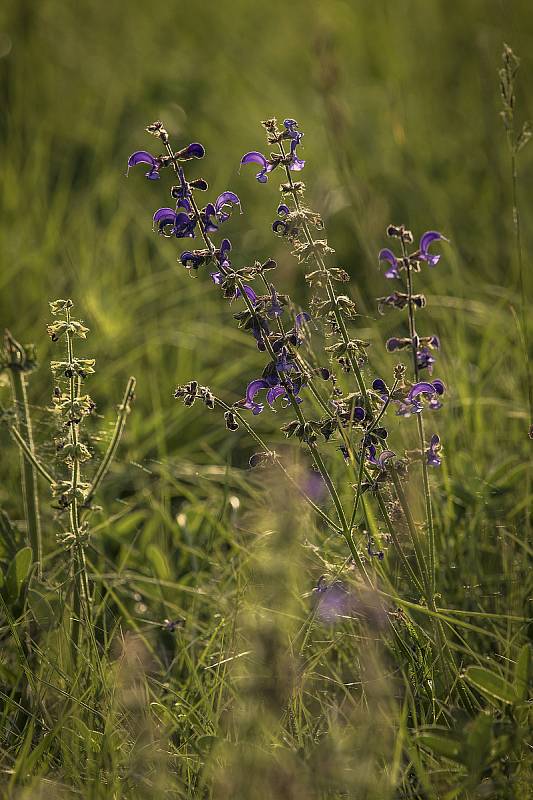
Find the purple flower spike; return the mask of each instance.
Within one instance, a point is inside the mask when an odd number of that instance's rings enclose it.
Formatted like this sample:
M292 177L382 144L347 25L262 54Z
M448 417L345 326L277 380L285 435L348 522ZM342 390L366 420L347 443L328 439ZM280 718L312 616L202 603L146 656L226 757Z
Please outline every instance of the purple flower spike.
M385 275L386 278L399 278L398 261L396 257L392 251L388 248L384 248L379 252L378 257L379 262L386 261L392 265L386 270Z
M150 180L156 180L160 178L159 171L160 165L161 165L159 160L146 151L137 151L131 155L128 160L128 167L126 175L128 175L130 168L141 163L150 165L151 169L144 174Z
M428 263L431 267L436 266L440 259L440 255L431 254L428 249L431 244L435 241L441 240L448 241L443 235L435 231L428 231L422 235L419 244L419 257Z
M437 434L434 434L431 439L429 447L426 452L427 465L432 466L440 466L442 462L439 453L441 449L440 438Z
M262 168L256 176L257 180L262 183L267 183L267 173L271 172L273 168L272 166L262 153L255 151L251 151L244 155L241 160L241 165L251 163L259 164Z

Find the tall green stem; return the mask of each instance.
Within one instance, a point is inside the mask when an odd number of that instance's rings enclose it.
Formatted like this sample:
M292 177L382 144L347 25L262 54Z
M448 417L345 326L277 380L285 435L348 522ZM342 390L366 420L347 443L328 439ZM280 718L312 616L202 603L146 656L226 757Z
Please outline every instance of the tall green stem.
M16 425L18 434L27 446L27 451L35 458L32 424L27 394L26 377L21 360L25 359L24 349L14 340L10 333L5 331L5 348L10 362L9 369L12 390L16 413ZM23 496L28 542L32 549L38 577L42 577L42 535L37 484L37 477L32 459L21 453L21 467Z
M80 462L77 452L79 441L79 433L74 406L78 396L78 382L75 375L73 345L73 334L70 328L71 317L70 308L66 308L66 319L68 326L66 333L67 349L67 359L69 366L69 394L71 409L69 424L69 441L72 446L71 471L71 483L72 499L69 506L70 520L74 542L73 549L74 555L73 564L76 590L75 595L75 611L72 626L72 648L74 660L80 639L80 616L86 624L90 617L90 594L83 540L80 525L79 503L77 493L80 481Z

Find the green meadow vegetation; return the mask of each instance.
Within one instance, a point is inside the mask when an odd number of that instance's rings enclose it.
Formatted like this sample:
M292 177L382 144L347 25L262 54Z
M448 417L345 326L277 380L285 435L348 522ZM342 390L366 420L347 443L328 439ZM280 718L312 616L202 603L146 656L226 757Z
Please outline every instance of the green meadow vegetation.
M532 661L532 463L530 366L533 145L526 142L533 111L533 14L526 0L374 0L333 0L167 4L7 0L0 9L0 199L0 321L3 339L0 378L0 795L18 800L143 800L147 798L234 800L527 800L533 796ZM238 167L243 153L266 148L260 119L299 120L307 203L323 216L334 264L347 271L358 314L349 324L353 335L369 343L365 382L381 376L390 384L398 355L387 353L383 342L408 324L394 309L379 315L375 298L391 291L377 262L390 223L445 233L439 265L415 276L428 305L417 318L422 334L442 341L435 373L447 386L443 407L425 423L442 441L442 466L429 470L434 528L435 587L428 597L407 572L426 544L424 491L420 470L400 479L406 506L391 504L392 538L369 493L361 499L356 523L385 554L381 561L364 538L355 545L370 580L363 581L346 543L295 490L311 477L312 453L279 430L290 411L239 412L280 457L284 470L248 466L259 446L243 425L229 432L219 408L185 407L173 391L195 378L231 406L265 367L265 355L233 318L241 302L228 303L203 266L195 274L176 260L192 240L165 239L152 231L152 213L167 202L171 174L146 182L142 165L125 174L131 152L158 148L144 128L162 118L176 148L201 141L207 156L186 165L188 178L207 178L212 195L236 191L243 205L224 226L236 266L276 259L275 286L306 309L311 295L302 267L271 228L276 215L278 172L262 187L251 166ZM327 468L346 508L354 502L354 479L333 440L324 444ZM416 422L390 414L387 441L398 454L418 448ZM519 71L507 55L515 90L502 99L499 75L505 42L520 59ZM64 357L81 359L81 376L49 367ZM314 502L333 520L336 508L325 491ZM319 322L309 344L313 355L323 346ZM406 507L414 517L415 538L405 532ZM302 408L310 414L315 400L302 390ZM353 378L334 365L347 392Z

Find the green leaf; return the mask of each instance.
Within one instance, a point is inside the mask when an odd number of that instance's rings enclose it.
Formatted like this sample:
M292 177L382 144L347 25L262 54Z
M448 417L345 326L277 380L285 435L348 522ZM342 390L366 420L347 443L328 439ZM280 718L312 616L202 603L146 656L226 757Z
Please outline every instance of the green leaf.
M448 731L443 730L439 732L424 732L419 734L416 739L417 743L429 749L434 753L438 755L443 756L458 763L464 763L463 758L464 745L460 739L452 733Z
M465 677L479 690L490 697L509 704L513 704L518 701L518 697L514 687L511 683L496 673L482 667L472 666L466 670Z
M170 571L165 557L159 548L154 544L149 544L145 552L146 556L154 570L157 577L161 580L168 580L170 576Z
M521 649L516 663L514 681L514 688L519 701L526 701L528 698L529 687L531 676L532 649L530 644L526 643Z
M29 576L32 563L32 549L28 546L19 550L9 565L5 579L5 593L7 601L12 604L17 601L21 592L23 585Z

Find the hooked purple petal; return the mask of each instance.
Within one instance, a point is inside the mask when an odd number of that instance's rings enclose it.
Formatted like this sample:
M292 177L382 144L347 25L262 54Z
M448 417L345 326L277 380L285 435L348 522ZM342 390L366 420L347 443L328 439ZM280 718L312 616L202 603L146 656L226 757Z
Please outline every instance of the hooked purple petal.
M257 151L250 151L243 156L240 163L243 164L251 163L255 163L260 165L266 169L268 165L268 161L263 154Z
M159 160L146 151L137 151L129 157L128 162L126 175L128 175L130 168L140 163L149 164L152 168L144 175L151 180L156 180L160 178L159 171L160 164Z
M262 168L260 172L256 176L257 180L262 183L267 182L267 173L271 171L273 167L268 161L263 154L257 151L250 151L243 156L240 163L242 164L253 163L259 164Z
M419 243L420 257L427 262L429 266L436 266L436 265L440 259L440 255L430 254L428 248L434 241L443 240L447 241L443 235L436 231L428 231L422 235Z
M217 213L221 210L224 205L240 205L240 201L237 195L230 191L225 191L218 196L215 202L214 206Z
M435 391L438 395L440 395L444 394L445 390L445 385L440 379L436 379L432 381Z
M155 212L153 216L153 220L154 224L159 223L165 221L164 224L166 224L169 222L174 222L177 216L175 211L171 208L161 208Z
M289 208L286 204L283 203L278 206L277 213L280 216L285 216L289 214L290 213L290 209Z
M145 163L154 166L158 163L156 158L146 151L137 151L131 155L128 160L128 167L132 167L140 163Z
M423 393L428 394L434 394L437 390L433 383L425 382L419 382L412 387L407 395L407 399L409 402L415 399L419 395Z
M276 399L281 396L286 394L286 391L284 387L280 385L277 385L269 389L266 396L268 404L272 406Z
M385 277L390 278L394 278L399 277L398 266L398 261L396 257L392 251L388 248L384 248L379 252L378 257L379 262L385 261L391 264L391 267L388 268L385 273Z
M256 379L249 384L246 390L246 399L247 403L253 403L255 395L262 389L266 389L270 388L268 382L263 379Z

